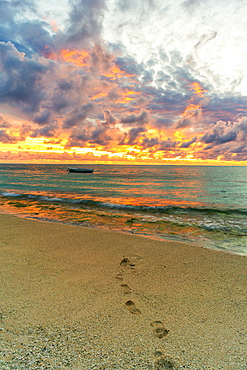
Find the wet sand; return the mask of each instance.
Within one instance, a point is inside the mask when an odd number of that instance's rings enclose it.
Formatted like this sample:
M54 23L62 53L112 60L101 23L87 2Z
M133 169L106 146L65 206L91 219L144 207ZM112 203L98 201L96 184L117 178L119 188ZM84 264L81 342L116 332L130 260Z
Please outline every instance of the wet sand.
M234 255L179 243L153 240L129 234L23 219L8 215L0 215L0 247L1 303L0 320L1 326L0 369L111 369L146 369L247 370L247 257Z

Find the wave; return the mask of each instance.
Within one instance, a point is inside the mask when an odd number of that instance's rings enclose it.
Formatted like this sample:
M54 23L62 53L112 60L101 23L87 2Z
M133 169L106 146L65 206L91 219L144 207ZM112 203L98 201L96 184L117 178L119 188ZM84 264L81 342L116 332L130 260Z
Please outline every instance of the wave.
M191 212L206 214L222 213L223 214L240 214L247 215L247 210L239 209L235 209L205 208L207 207L202 208L187 206L170 206L172 205L164 206L135 206L124 204L119 204L99 202L94 202L100 204L102 206L106 208L135 211L153 213L161 213L176 214L193 213ZM89 201L90 203L95 201Z
M171 214L175 215L192 214L212 215L216 214L229 215L247 215L247 209L231 208L216 208L202 207L182 206L172 205L162 206L136 205L105 202L99 200L75 198L76 199L65 197L57 197L46 195L33 194L10 192L1 192L0 196L4 198L16 198L24 200L28 200L41 202L72 205L79 207L80 205L88 207L101 208L124 211L141 212L155 214Z
M2 192L1 195L3 197L18 197L22 196L22 194L9 192Z
M25 217L56 222L69 223L93 227L113 228L123 231L162 238L187 242L224 250L239 254L247 255L247 233L246 220L247 210L238 208L234 209L222 208L201 207L188 205L176 205L158 206L124 204L109 202L104 202L104 199L81 198L75 197L71 194L24 193L12 191L0 192L1 205L4 211L16 213Z

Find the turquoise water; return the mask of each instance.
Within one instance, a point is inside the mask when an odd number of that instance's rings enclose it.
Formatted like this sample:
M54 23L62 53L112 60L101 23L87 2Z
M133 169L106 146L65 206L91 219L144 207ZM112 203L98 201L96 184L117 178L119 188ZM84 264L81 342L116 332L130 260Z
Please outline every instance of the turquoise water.
M173 166L87 165L88 168L94 168L94 174L67 173L67 165L38 165L16 164L0 164L0 212L11 213L24 217L76 224L91 227L97 227L129 232L153 238L159 238L182 241L207 247L219 249L234 253L247 255L247 167L180 166Z

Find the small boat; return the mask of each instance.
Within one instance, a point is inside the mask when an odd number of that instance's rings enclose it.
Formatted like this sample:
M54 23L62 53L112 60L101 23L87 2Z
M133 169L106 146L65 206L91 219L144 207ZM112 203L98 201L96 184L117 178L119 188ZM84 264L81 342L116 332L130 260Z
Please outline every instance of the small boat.
M68 170L68 172L81 173L91 173L95 170L94 169L80 168L73 168L69 167Z

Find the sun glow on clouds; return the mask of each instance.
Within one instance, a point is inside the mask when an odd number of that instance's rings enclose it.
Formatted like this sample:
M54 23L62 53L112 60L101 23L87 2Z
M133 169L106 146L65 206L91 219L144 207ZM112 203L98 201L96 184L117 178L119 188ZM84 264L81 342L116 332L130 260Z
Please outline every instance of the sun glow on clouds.
M88 53L85 51L76 50L72 50L64 49L65 50L61 50L60 56L65 62L74 64L78 66L78 67L82 67L86 66L88 61L89 57Z
M245 74L247 55L243 35L247 30L243 14L247 13L247 4L239 0L233 3L227 0L224 7L213 2L169 0L142 1L102 0L91 2L80 0L62 2L63 12L57 11L58 7L45 1L37 2L38 10L25 1L17 4L12 0L8 0L4 14L0 12L0 19L5 28L5 35L0 41L0 62L2 83L0 89L0 160L49 161L111 161L142 163L184 163L245 164L247 157L246 135L247 131L247 84Z

